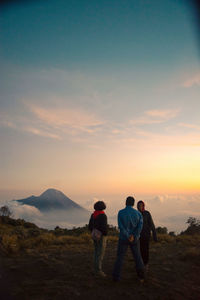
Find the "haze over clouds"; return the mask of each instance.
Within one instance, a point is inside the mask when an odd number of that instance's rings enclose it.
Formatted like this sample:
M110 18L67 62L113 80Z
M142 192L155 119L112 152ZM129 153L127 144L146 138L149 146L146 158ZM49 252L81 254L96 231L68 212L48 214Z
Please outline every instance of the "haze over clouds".
M165 194L154 196L141 195L137 194L136 199L135 208L138 201L142 199L145 203L146 209L150 211L153 217L156 227L160 226L167 227L169 231L174 231L177 233L187 228L186 222L189 216L199 218L200 204L200 194L188 195L163 195ZM88 222L87 218L79 213L71 211L61 210L48 211L42 212L34 206L20 204L15 201L8 201L4 202L1 202L1 206L5 204L9 206L15 218L21 218L34 223L41 227L46 228L53 229L57 226L64 228L71 228L75 226L83 226ZM106 205L107 205L106 212L109 224L116 226L117 224L117 216L118 210L122 209L125 205L125 195L106 195L102 198L93 197L93 198L82 199L81 203L76 202L88 210L88 219L93 211L93 206L96 201L105 201Z
M47 2L30 1L6 5L1 11L0 25L2 29L0 40L1 89L0 102L0 137L1 141L0 156L0 202L4 203L10 200L39 194L50 186L62 191L76 202L92 211L92 206L95 199L104 199L112 222L116 222L117 210L124 206L125 197L132 194L147 201L148 205L158 225L166 224L170 229L184 227L186 219L191 215L198 216L199 212L200 178L200 123L199 119L200 103L200 83L199 60L193 11L188 2L180 1L153 1L147 5L142 1L110 1L108 6L107 1L71 1L51 0ZM13 206L16 216L29 218L43 224L49 219L38 211L28 207ZM55 222L60 222L57 214Z

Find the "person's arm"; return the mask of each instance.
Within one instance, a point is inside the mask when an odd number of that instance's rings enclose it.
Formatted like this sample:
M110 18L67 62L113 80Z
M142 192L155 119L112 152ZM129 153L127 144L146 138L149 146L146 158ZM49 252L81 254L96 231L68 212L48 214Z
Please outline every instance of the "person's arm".
M106 236L108 232L107 220L107 216L104 214L102 214L98 216L98 228L102 233L102 234Z
M139 239L140 234L142 230L143 224L143 218L141 213L139 211L139 218L137 226L135 230L134 238L137 239Z
M150 228L152 232L154 241L156 242L157 240L157 235L155 227L151 214L149 212L149 218Z
M91 232L93 229L94 222L93 217L93 213L90 218L88 227Z
M130 236L125 227L124 226L123 222L122 221L121 214L119 211L118 216L118 226L120 230L120 233L121 231L123 235L127 237L127 239L129 239L129 235Z

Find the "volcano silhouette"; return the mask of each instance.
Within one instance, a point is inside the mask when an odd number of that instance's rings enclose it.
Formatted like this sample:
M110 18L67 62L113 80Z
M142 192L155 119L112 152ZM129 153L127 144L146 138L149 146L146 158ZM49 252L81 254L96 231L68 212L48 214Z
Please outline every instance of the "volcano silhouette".
M80 206L80 205L73 201L60 191L52 188L48 189L43 193L39 196L30 196L30 197L18 200L14 200L21 204L26 205L33 206L37 208L41 211L60 210L78 210L83 212L87 212L87 210Z

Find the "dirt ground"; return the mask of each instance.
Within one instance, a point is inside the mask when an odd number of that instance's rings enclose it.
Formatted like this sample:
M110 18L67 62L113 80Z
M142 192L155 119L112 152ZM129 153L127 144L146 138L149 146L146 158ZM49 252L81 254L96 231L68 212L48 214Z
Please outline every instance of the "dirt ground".
M111 274L116 256L117 243L114 241L108 241L104 262L104 270L107 275L107 278L97 278L93 276L93 245L91 244L60 246L55 246L40 250L27 249L26 253L10 256L1 257L0 282L0 300L7 300L11 299L28 300L78 299L151 299L170 300L188 299L200 300L200 263L194 260L184 259L183 253L188 247L179 243L152 243L150 249L150 260L149 269L145 281L142 285L138 280L136 275L134 262L130 250L127 253L123 267L122 278L120 282L113 282Z

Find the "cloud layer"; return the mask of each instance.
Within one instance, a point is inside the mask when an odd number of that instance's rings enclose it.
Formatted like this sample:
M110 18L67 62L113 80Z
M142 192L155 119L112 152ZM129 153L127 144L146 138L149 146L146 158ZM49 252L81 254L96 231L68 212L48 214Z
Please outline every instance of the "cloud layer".
M34 222L37 225L44 228L50 228L52 229L58 226L65 228L71 228L74 226L83 226L88 222L90 215L93 211L93 206L95 202L100 200L105 202L107 207L105 211L108 217L108 223L117 226L117 214L120 209L124 208L125 204L125 198L120 200L119 196L107 196L101 199L94 197L84 202L84 207L89 210L88 219L84 217L84 219L76 213L64 211L55 211L47 213L42 213L35 207L27 205L22 205L14 201L9 202L7 203L13 212L15 218L22 218L28 221ZM174 231L179 232L186 229L187 226L186 221L190 216L200 219L200 194L186 195L172 195L162 194L164 195L150 196L138 196L136 199L135 207L141 198L145 203L146 210L149 210L152 215L156 227L160 226L167 227L169 231Z
M145 111L143 116L140 117L130 121L131 124L136 125L141 125L154 124L158 124L166 122L178 116L180 110L179 109L169 110L170 109L166 109L164 110L155 110Z
M185 88L190 88L196 86L200 86L200 74L196 74L196 75L186 80L183 85Z

